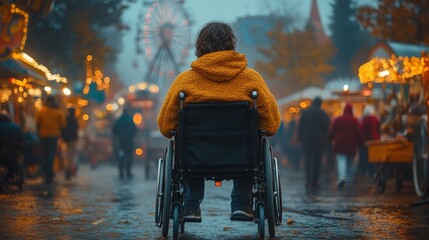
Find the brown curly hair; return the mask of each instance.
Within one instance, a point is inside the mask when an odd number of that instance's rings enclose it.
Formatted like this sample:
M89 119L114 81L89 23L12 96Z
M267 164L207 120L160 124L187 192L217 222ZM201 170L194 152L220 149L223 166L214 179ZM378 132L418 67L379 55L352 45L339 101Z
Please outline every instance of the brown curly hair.
M205 25L200 31L195 45L196 47L196 51L195 53L198 58L208 53L225 50L235 50L235 47L237 40L231 27L227 24L220 22L210 22Z

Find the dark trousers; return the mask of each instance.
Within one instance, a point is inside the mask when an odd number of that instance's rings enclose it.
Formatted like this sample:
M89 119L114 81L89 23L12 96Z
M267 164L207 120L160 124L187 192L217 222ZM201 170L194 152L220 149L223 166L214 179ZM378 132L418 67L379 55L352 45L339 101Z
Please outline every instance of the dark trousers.
M368 176L372 176L374 171L373 166L369 163L368 154L368 146L362 146L359 153L359 172L363 175L365 175L367 173L370 175Z
M118 162L118 166L120 175L122 176L124 169L128 175L131 175L131 171L133 156L133 142L125 141L119 141L118 152L117 150Z
M304 145L305 165L306 181L306 185L318 185L320 167L322 159L322 155L323 147L322 145L313 144L315 145L305 146Z
M58 137L42 137L41 140L41 145L44 157L43 162L43 168L45 175L45 181L49 183L50 182L52 182L54 173L53 172L53 166L56 153L57 149L58 139Z
M238 179L234 179L233 182L234 186L231 195L231 211L239 210L243 210L248 212L252 212L252 197L251 193L253 185L253 178L242 178ZM194 203L200 204L204 197L205 179L188 179L188 178L183 181L184 182L185 198L185 206L187 203L196 204Z
M0 166L5 165L3 166L7 167L7 171L3 179L7 181L12 179L17 172L18 168L18 159L16 158L5 158L0 160ZM2 156L0 155L0 157L4 157Z

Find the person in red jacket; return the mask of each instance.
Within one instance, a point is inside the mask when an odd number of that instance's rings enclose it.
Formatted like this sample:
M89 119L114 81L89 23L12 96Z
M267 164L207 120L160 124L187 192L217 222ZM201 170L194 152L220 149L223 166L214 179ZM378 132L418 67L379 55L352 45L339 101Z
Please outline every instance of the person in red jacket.
M354 117L352 105L348 102L344 108L344 114L334 120L329 131L329 138L333 145L333 150L336 155L338 176L337 188L342 189L348 176L349 165L352 161L358 150L363 144L358 119Z
M373 105L365 105L363 112L363 116L361 122L361 132L364 143L371 140L380 140L380 123L378 119L375 115L375 109ZM372 166L368 163L368 147L364 144L360 150L359 157L359 172L364 176L367 172L371 176L373 172Z

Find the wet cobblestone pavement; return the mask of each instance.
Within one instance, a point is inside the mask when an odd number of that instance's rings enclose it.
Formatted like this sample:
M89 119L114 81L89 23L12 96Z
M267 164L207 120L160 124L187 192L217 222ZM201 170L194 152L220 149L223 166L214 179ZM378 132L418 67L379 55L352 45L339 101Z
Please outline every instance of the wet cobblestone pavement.
M144 168L137 164L134 169L134 179L118 180L116 166L102 165L94 170L83 164L77 178L67 182L63 180L62 174L58 172L57 183L50 186L44 185L41 179L28 179L23 191L12 188L0 193L0 216L1 220L0 239L162 239L160 229L154 225L154 207L156 179L144 180ZM376 192L375 185L370 178L361 178L349 184L340 192L335 187L335 182L322 179L318 190L309 191L305 189L303 171L282 169L283 208L283 224L276 228L276 239L429 239L429 205L410 206L419 201L415 194L411 181L405 181L401 192L396 193L393 181L388 183L386 191L382 194ZM252 222L231 222L229 218L230 194L232 182L224 181L222 187L214 187L213 182L206 182L206 197L202 204L203 218L202 223L186 223L185 232L180 239L257 239L257 225Z

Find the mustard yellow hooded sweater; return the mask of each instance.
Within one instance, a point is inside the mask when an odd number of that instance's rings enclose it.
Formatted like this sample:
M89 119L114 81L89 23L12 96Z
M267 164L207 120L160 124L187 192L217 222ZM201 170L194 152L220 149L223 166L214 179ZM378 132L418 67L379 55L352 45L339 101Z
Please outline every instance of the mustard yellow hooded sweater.
M246 67L247 63L245 55L229 50L205 54L191 64L191 69L179 74L170 88L167 94L158 116L158 125L162 134L168 138L172 137L170 132L178 128L179 93L182 92L186 93L185 103L198 103L210 101L226 102L247 101L252 104L251 93L255 89L258 93L257 103L259 119L259 128L265 131L268 136L274 135L280 126L280 113L274 97L268 88L264 80L259 73L252 69Z

